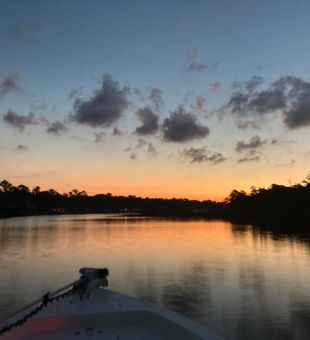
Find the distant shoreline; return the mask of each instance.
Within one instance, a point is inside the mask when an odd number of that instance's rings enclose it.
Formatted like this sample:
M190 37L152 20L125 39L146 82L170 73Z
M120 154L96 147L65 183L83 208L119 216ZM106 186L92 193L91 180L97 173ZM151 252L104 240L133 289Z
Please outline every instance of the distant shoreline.
M217 202L209 200L202 201L185 199L178 199L142 198L131 195L127 196L114 196L110 193L88 196L85 191L72 190L68 193L61 194L52 189L42 192L38 185L31 190L25 185L14 186L6 180L0 181L0 218L24 216L79 214L99 214L116 213L126 215L136 215L148 217L181 218L202 218L208 220L218 219L239 224L248 224L273 225L281 228L281 225L295 225L296 230L300 226L310 228L310 175L303 182L289 187L275 184L266 189L262 188L257 189L253 187L250 193L242 191L233 190L224 202Z

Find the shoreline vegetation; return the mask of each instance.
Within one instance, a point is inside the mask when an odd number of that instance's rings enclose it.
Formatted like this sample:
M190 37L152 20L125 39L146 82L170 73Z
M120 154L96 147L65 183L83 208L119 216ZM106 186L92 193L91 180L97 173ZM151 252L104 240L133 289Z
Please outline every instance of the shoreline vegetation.
M127 196L114 196L110 193L89 196L85 191L80 191L75 189L68 193L61 194L53 189L42 191L39 185L31 189L24 185L15 186L6 180L0 181L0 218L23 216L43 215L78 214L107 213L121 213L125 215L134 214L144 216L163 217L221 219L239 223L278 225L285 225L292 224L297 227L303 227L310 223L310 173L302 183L288 186L273 184L268 188L258 188L252 187L250 192L233 190L223 202L217 202L209 200L202 201L185 199L178 199L142 198L131 195Z

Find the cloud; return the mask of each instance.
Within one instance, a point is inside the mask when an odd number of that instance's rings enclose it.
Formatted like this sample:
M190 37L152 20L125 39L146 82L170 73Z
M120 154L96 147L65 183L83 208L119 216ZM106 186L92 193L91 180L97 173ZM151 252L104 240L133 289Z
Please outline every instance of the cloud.
M42 27L38 23L32 22L25 22L21 23L17 23L8 25L6 29L6 33L9 38L13 40L19 41L23 41L35 37L41 31Z
M63 123L59 121L56 121L52 123L47 127L47 130L46 130L48 134L60 135L68 130L68 129Z
M7 77L1 82L0 83L0 99L10 92L18 92L21 88L17 82L18 78L16 75L12 75Z
M204 112L206 111L207 103L207 99L206 101L205 97L201 96L197 96L196 98L196 102L194 108L196 110L199 112Z
M238 163L250 162L257 161L261 158L258 156L245 156L245 157L238 159Z
M124 149L125 152L130 152L131 150L130 158L132 159L136 159L138 155L137 156L137 151L142 149L143 150L149 154L151 156L155 156L157 155L157 151L155 147L154 147L152 143L148 142L144 139L143 138L139 138L135 146L130 146Z
M115 127L113 130L112 134L114 135L112 136L122 136L123 134L123 132L119 130L119 129Z
M28 147L24 145L17 145L17 148L16 146L15 151L21 151L21 152L29 150L29 147Z
M153 134L157 132L159 127L159 119L157 115L149 108L145 107L147 108L139 109L136 113L137 117L138 117L142 124L142 125L137 127L135 131L136 134L141 135L149 135Z
M216 93L220 91L221 89L221 84L218 80L218 82L216 82L212 85L211 90L213 93Z
M262 77L254 75L254 76L251 77L245 84L246 89L250 92L252 92L260 85L264 82L264 79Z
M260 127L258 123L254 121L238 120L237 123L237 127L242 130L249 128L257 129L261 128Z
M119 84L115 81L114 81L110 75L106 74L100 89L94 92L93 96L87 100L83 100L78 97L75 101L74 107L75 113L70 117L72 121L80 124L84 124L92 127L96 127L100 126L105 127L110 126L115 122L120 119L129 104L127 99L128 89L127 87L120 88Z
M149 98L154 106L154 108L156 111L160 111L163 108L164 104L162 97L162 91L160 88L154 87L150 90Z
M137 158L137 154L135 153L131 153L130 156L131 161L132 160L136 160Z
M296 129L302 127L309 126L310 124L310 92L308 89L305 94L300 94L298 98L292 103L290 109L285 112L284 115L284 122L286 126L290 129Z
M261 139L259 136L253 136L250 140L249 142L239 141L236 145L236 150L237 152L241 152L245 150L254 149L256 149L261 147L267 142L262 140Z
M137 149L138 149L142 148L148 144L147 141L141 138L139 138L137 142L137 143L134 148Z
M94 142L97 143L101 143L103 141L105 134L105 132L104 131L100 131L102 132L94 133L95 138Z
M188 54L187 57L186 65L186 69L189 71L199 72L204 71L208 69L208 64L204 63L201 63L197 61L197 55L195 54Z
M209 128L198 123L196 116L190 113L185 112L183 107L179 107L176 111L170 113L170 117L165 119L162 125L163 135L165 141L170 142L184 142L205 137L210 133Z
M303 127L310 126L310 82L305 81L301 78L290 76L284 76L269 85L266 89L258 91L257 88L263 81L262 77L254 76L246 83L246 91L237 91L232 94L230 99L227 104L218 109L219 113L227 111L239 116L260 116L277 112L282 114L284 124L289 129L295 129Z
M3 116L3 120L8 124L15 128L19 129L20 131L24 130L26 125L36 125L43 121L45 119L41 117L37 117L34 113L30 112L28 115L20 115L13 111L14 110L9 109L5 115Z
M156 156L158 152L157 152L156 148L151 144L153 143L148 143L148 147L147 150L148 154L150 154L152 156Z
M191 148L185 149L181 151L181 156L190 159L190 163L196 163L209 162L213 164L218 164L226 160L226 159L222 154L218 152L211 154L208 152L206 147L201 147L203 148Z

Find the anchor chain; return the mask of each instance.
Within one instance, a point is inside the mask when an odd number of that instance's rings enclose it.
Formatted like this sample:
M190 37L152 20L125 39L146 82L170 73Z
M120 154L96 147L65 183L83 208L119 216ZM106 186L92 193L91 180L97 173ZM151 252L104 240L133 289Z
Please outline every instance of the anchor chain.
M49 292L42 296L42 300L41 304L28 313L22 318L0 329L0 335L2 335L7 332L11 331L12 329L16 327L21 326L37 314L44 308L49 304L64 298L77 290L78 290L84 287L86 282L82 280L81 283L74 285L73 286L70 290L68 290L63 293L53 297L49 297Z

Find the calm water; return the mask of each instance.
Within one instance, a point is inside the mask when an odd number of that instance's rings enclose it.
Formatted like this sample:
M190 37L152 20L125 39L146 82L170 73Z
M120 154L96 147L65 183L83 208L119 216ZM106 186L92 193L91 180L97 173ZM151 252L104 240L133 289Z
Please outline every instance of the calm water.
M110 288L158 303L201 322L228 339L305 339L310 338L310 246L309 239L277 235L248 226L238 226L225 222L188 221L136 218L100 215L79 215L17 218L0 220L0 315L4 315L45 293L78 278L78 269L83 266L108 267L110 271Z

